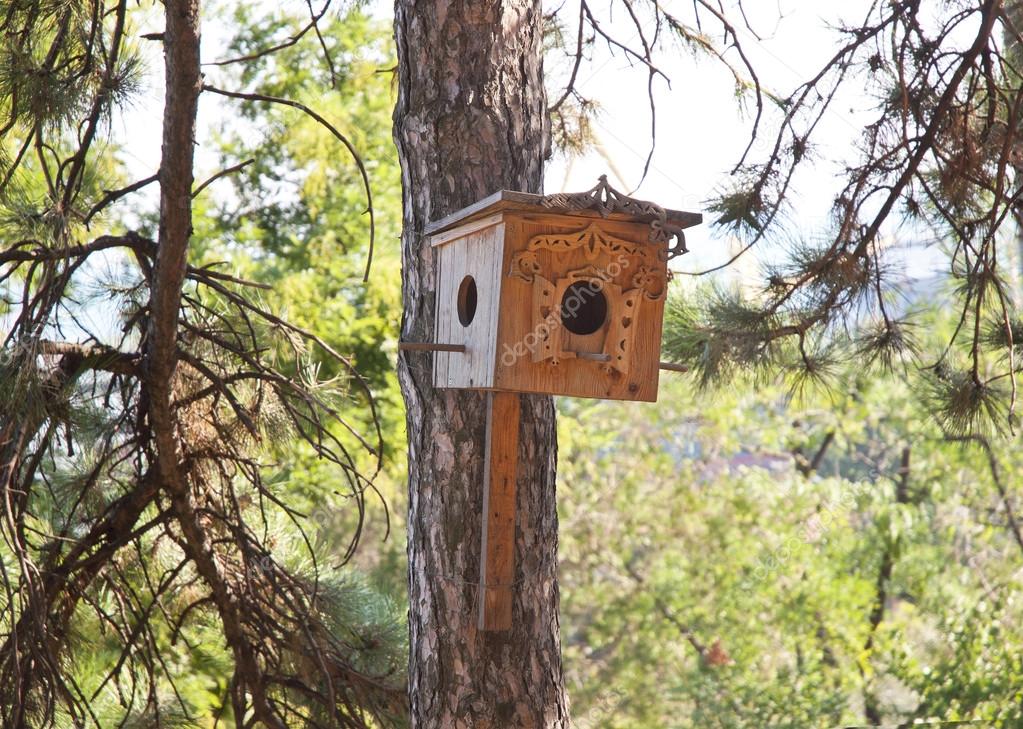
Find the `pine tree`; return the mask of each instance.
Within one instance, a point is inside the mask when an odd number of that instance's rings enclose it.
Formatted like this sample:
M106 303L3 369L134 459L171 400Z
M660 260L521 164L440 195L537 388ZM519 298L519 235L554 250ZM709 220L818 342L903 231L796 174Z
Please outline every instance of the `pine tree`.
M333 124L304 104L268 93L217 87L217 72L200 66L201 7L193 0L167 0L163 32L144 34L129 3L18 1L4 4L0 22L0 130L0 283L3 293L4 338L0 355L0 492L3 496L0 556L0 722L5 726L192 726L202 718L275 727L401 725L405 713L403 635L392 611L342 564L356 547L358 528L340 559L320 563L305 534L309 521L284 498L270 458L282 443L294 438L332 467L354 513L360 516L383 448L371 392L351 363L319 336L286 322L260 298L260 286L198 261L194 213L208 187L245 166L231 165L205 180L195 180L196 119L199 94L297 109L318 123L343 152L351 143ZM162 160L154 175L130 182L118 162L115 118L145 82L146 42L162 46L165 84ZM321 12L283 30L295 39L320 36ZM230 63L252 62L293 44L274 42ZM142 190L159 187L159 209L147 218ZM361 159L349 157L362 194L370 192ZM368 424L369 432L345 428L345 422Z

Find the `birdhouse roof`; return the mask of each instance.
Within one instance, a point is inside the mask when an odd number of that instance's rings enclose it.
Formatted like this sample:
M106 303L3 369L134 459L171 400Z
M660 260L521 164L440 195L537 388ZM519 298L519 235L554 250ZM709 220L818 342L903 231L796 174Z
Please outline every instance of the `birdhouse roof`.
M594 209L565 209L543 203L545 199L543 195L507 190L501 190L468 206L426 225L423 233L428 235L437 234L465 223L503 211L530 212L565 215L574 217L597 218L605 217L614 220L631 220L641 222L648 222L658 216L646 214L636 214L628 212L611 212L605 215ZM700 224L702 220L702 214L674 210L664 208L668 222L679 228L688 228Z

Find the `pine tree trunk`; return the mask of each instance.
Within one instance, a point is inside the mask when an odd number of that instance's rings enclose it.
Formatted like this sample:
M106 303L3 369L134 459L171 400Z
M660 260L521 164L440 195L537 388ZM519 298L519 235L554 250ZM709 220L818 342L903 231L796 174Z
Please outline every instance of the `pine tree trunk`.
M485 397L482 393L432 389L430 353L404 353L399 363L399 377L406 404L409 445L410 699L414 727L493 729L568 727L568 714L562 679L556 572L557 524L555 497L555 422L551 397L523 396L518 483L517 567L513 630L486 634L476 630L483 474ZM409 341L433 341L436 261L421 233L424 225L500 189L540 191L548 128L542 78L540 2L533 0L456 0L449 2L397 0L395 25L399 59L399 94L395 117L395 136L403 172L404 230L402 241L404 315L402 338Z

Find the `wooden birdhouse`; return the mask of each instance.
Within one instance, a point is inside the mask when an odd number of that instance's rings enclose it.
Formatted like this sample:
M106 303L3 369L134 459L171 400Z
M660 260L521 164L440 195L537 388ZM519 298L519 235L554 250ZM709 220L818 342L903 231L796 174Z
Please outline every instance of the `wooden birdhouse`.
M663 311L668 279L667 260L685 251L683 229L700 223L701 215L662 209L624 196L610 188L603 176L598 186L582 194L542 196L503 190L426 227L437 259L435 342L451 346L434 355L434 386L644 401L656 401Z
M485 631L511 628L515 579L516 490L521 392L641 401L656 401L659 369L681 369L659 361L663 312L670 258L686 252L683 230L701 222L701 215L670 210L617 193L602 176L597 186L583 193L545 196L503 190L426 227L437 260L435 341L401 343L401 349L433 352L434 387L487 390L478 626Z

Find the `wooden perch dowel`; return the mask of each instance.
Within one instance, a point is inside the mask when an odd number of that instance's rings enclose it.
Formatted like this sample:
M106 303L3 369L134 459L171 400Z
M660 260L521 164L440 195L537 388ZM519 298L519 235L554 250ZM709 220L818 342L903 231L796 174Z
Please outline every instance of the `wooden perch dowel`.
M684 373L689 372L689 367L684 365L680 365L668 362L661 361L659 364L659 369L664 370Z
M405 342L399 342L399 350L404 351L425 351L448 352L455 352L462 353L466 352L466 346L462 344L449 344L437 343L415 342Z

